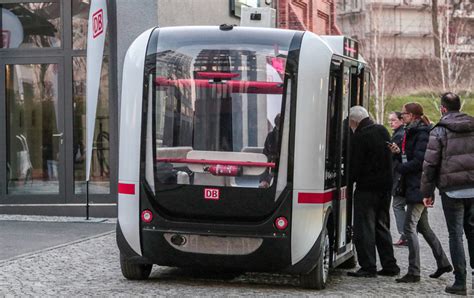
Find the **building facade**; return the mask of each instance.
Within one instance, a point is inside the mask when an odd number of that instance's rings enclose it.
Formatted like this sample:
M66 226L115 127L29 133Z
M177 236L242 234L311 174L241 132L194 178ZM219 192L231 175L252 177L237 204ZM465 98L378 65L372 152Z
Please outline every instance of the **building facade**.
M275 27L284 29L307 30L322 35L339 35L341 34L335 23L335 4L333 0L222 0L158 0L158 22L161 27L185 25L201 25L240 24L241 7L268 7L276 9L277 14ZM208 7L213 7L210 13Z
M86 195L85 171L86 141L86 48L90 0L0 0L0 28L2 35L0 42L0 144L0 213L75 215L85 215ZM240 24L242 7L270 7L278 10L276 27L314 31L320 34L334 34L338 32L334 24L333 11L332 2L317 0L144 0L108 0L108 24L101 76L89 188L90 214L94 216L116 216L118 154L118 129L123 59L129 46L141 32L156 26Z
M307 30L322 35L341 35L341 32L336 24L336 17L335 2L331 0L326 1L320 0L277 0L277 26L280 28L302 30Z
M430 4L432 0L351 0L353 1L344 0L338 4L338 23L343 33L352 37L360 41L365 47L363 53L367 56L374 56L373 52L377 49L386 57L409 58L420 58L433 56L434 54Z
M0 45L0 141L0 213L49 214L80 215L85 214L86 193L85 175L86 105L86 46L90 0L51 0L45 1L9 0L0 2L2 39ZM108 24L101 76L93 150L89 194L91 215L113 216L116 212L115 207L117 191L117 146L121 67L127 47L139 33L156 25L157 15L156 1L140 0L108 1Z
M437 34L433 34L431 0L341 0L337 6L338 24L343 34L350 36L360 41L364 47L363 52L367 57L374 56L375 49L383 56L389 58L414 59L435 58L435 51L434 44ZM439 1L439 14L440 34L443 40L443 32L447 32L450 36L448 44L450 51L457 51L464 54L473 52L474 43L471 38L474 31L474 16L471 1L467 0L459 1ZM459 35L454 36L457 31Z

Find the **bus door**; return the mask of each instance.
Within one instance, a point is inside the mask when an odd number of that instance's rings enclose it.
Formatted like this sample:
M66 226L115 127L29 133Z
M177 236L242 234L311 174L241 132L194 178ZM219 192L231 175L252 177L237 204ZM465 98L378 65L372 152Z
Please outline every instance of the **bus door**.
M352 222L347 220L347 214L351 212L347 204L347 188L348 184L347 163L349 134L350 132L348 119L350 103L350 77L351 69L341 61L334 60L331 66L328 101L327 130L327 137L325 189L335 189L335 194L333 198L333 204L335 229L335 248L338 254L344 253L347 248L348 239L347 235L350 234L350 223Z
M338 234L337 241L338 253L344 253L347 249L346 245L347 245L349 241L348 236L351 226L350 218L348 218L348 214L352 212L351 206L348 202L348 186L349 182L348 167L348 150L350 133L349 122L349 112L351 100L351 74L352 68L348 64L344 62L342 72L342 89L340 109L339 131L338 154L340 158L339 161L339 166L337 188L338 213Z
M364 106L368 100L363 97L364 89L364 71L355 64L345 66L345 71L348 75L349 83L346 83L346 87L350 88L349 99L344 96L344 100L350 103L349 110L351 106L359 105ZM346 216L346 244L352 242L353 208L353 185L349 183L350 175L348 174L341 183L346 185L344 200ZM348 130L348 134L343 134L347 141L344 145L343 153L345 170L348 173L350 173L349 162L349 158L351 150L351 140L352 132L349 128L345 128Z

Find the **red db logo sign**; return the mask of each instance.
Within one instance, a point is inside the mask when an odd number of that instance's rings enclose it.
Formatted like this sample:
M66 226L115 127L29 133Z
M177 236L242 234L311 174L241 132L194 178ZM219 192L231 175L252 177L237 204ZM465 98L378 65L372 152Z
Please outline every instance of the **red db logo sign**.
M93 29L93 37L94 39L103 33L103 20L103 11L104 10L100 9L98 11L94 13L92 17Z
M204 191L204 199L213 200L219 200L220 198L220 193L219 189L207 188L205 188Z

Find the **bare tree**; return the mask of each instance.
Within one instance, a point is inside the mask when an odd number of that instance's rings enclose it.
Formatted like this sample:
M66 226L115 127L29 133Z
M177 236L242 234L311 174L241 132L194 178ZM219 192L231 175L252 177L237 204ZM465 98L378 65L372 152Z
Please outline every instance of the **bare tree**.
M384 38L384 25L386 21L383 14L383 6L377 3L370 3L368 9L368 13L367 20L370 24L371 32L370 37L366 39L363 45L364 54L368 54L367 58L371 71L371 80L373 91L375 114L375 121L378 123L383 123L385 114L385 107L387 103L386 91L387 83L386 85L387 71L389 68L390 60L387 59L394 55L394 46Z
M439 25L438 18L439 13L438 10L438 0L432 0L432 7L431 14L432 22L434 47L435 53L435 57L440 58L440 51L441 53L440 46Z
M454 3L452 0L447 0L442 4L437 3L437 0L432 0L432 16L433 32L435 43L435 54L439 64L442 87L443 90L449 90L456 92L463 88L470 88L469 84L463 84L462 80L462 76L472 63L472 56L464 55L465 47L469 45L469 39L472 38L473 33L467 23L469 19L466 16L472 15L472 11L468 6L464 6L462 1Z

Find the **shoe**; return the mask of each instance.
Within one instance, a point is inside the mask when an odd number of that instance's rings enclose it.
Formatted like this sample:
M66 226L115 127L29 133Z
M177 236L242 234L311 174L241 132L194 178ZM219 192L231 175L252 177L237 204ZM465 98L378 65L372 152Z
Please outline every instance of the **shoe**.
M397 242L392 245L396 246L408 246L408 241L404 239L400 238Z
M410 274L407 274L401 278L396 279L396 282L399 283L412 283L419 282L420 280L420 276L418 276Z
M370 278L375 277L377 276L375 272L369 272L365 270L361 269L357 270L359 271L351 272L347 272L347 275L353 277L363 277Z
M446 286L445 291L446 292L451 294L466 295L467 295L467 290L465 285L460 285L455 283L451 286Z
M377 275L386 276L396 276L400 274L400 269L397 270L395 269L390 270L384 269L377 271Z
M450 272L453 270L453 267L450 265L440 268L438 268L434 273L429 275L430 278L439 278L442 274Z

